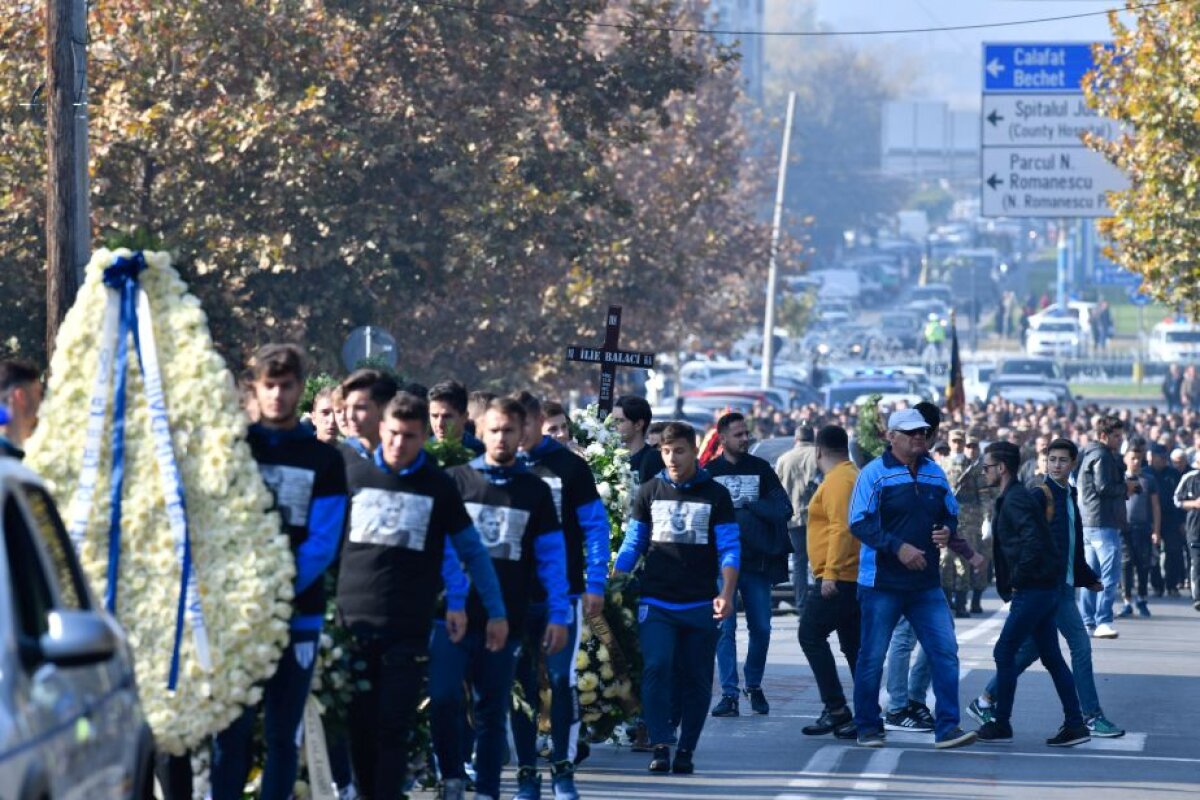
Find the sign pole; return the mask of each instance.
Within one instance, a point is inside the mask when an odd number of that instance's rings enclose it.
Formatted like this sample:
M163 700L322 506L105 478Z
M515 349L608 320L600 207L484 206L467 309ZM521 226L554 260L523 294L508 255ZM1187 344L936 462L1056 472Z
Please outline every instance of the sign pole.
M1066 226L1068 222L1064 219L1059 219L1057 245L1056 303L1060 309L1066 309L1066 301L1067 247Z
M773 382L774 339L777 272L777 255L785 191L788 156L793 123L796 95L794 91L789 93L783 133L772 228L767 285L762 351L761 388L770 388Z

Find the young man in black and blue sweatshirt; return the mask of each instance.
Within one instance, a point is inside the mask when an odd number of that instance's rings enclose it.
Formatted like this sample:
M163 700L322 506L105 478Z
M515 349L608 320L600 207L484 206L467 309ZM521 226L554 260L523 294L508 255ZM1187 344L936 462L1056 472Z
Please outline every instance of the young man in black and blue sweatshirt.
M570 602L566 647L555 656L545 658L552 694L551 729L552 751L552 775L556 800L577 800L573 774L578 748L579 722L575 660L580 642L579 617L602 613L610 554L610 532L608 516L587 463L557 441L542 433L544 416L540 401L526 391L514 396L526 412L521 457L532 473L541 478L550 489L561 523L566 546L565 563ZM535 724L522 714L511 719L518 762L518 791L514 800L535 800L540 796ZM546 655L536 647L547 619L547 606L536 597L526 621L525 634L526 644L518 661L517 676L528 698L537 698L539 658Z
M740 552L739 532L729 492L699 467L695 432L689 424L674 422L664 427L659 448L666 467L661 474L641 486L632 510L632 517L613 571L628 574L644 556L639 613L639 634L643 659L642 708L649 736L654 748L650 772L690 774L694 770L693 755L706 719L711 696L718 625L734 613L733 597L737 587ZM671 705L677 696L680 708L678 748L672 763L669 743L674 736Z
M291 797L297 772L298 754L296 735L308 696L325 609L324 574L335 558L345 523L347 492L344 464L335 448L317 440L309 427L300 425L297 411L304 385L303 355L295 345L267 345L258 351L251 366L252 387L261 415L258 423L251 426L247 438L263 478L273 495L295 558L294 608L288 645L263 691L264 737L267 752L261 787L263 800L286 800ZM251 708L213 740L212 793L214 800L241 799L250 768L250 754L258 708Z
M354 636L357 656L365 663L369 689L356 694L350 710L351 755L360 796L367 799L400 797L408 769L407 750L427 668L436 604L443 587L442 566L447 561L466 563L479 597L478 639L491 652L502 652L508 639L509 625L496 573L453 480L435 465L422 448L428 437L428 407L424 399L401 391L385 406L379 432L381 442L370 458L352 460L347 467L351 504L350 524L342 550L337 596L339 619ZM462 638L461 616L448 613L454 637Z
M453 557L445 560L448 611L446 624L434 626L430 688L434 746L444 780L443 797L449 800L461 799L465 781L461 719L464 679L470 679L474 697L476 799L498 799L508 715L517 652L522 643L517 633L525 628L536 586L542 590L547 621L537 642L524 642L551 657L564 649L570 612L564 541L550 489L517 458L526 420L523 406L508 397L492 400L483 419L485 455L449 471L490 554L499 581L514 635L501 651L486 652L479 629L485 614L477 591L469 592Z

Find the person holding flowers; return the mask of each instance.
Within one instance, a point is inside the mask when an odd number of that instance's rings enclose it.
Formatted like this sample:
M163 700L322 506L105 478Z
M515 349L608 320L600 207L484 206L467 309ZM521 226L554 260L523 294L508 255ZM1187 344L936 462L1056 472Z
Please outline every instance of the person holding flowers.
M569 583L570 611L567 621L567 646L554 658L533 645L541 640L548 616L548 606L539 596L529 611L524 632L526 644L519 657L517 675L527 698L537 698L538 659L545 655L551 690L552 775L557 800L573 800L578 797L573 778L580 726L575 662L580 643L580 614L591 617L602 612L611 549L609 517L587 462L553 439L543 433L544 415L540 400L526 391L514 396L524 409L523 458L529 469L550 487L565 539L566 574ZM540 794L540 777L537 771L537 733L534 721L519 715L513 718L513 734L518 760L518 800L535 800Z
M734 613L733 597L737 586L740 557L740 535L729 491L699 467L695 430L687 423L671 422L663 430L659 449L666 466L658 476L642 485L633 506L631 521L614 567L615 575L630 573L643 556L642 596L638 614L643 661L642 696L643 713L654 748L650 772L689 774L694 771L693 754L704 725L711 695L719 623ZM668 742L673 738L672 701L678 702L680 733L673 763ZM717 595L718 575L721 579L721 591Z
M370 457L349 462L346 469L351 499L350 523L343 546L336 594L340 621L354 636L358 656L364 663L368 688L357 693L350 707L351 756L359 795L366 800L400 797L408 769L407 751L426 670L435 609L442 588L441 565L448 559L465 561L482 608L477 635L482 646L495 653L504 649L509 630L505 606L492 564L453 481L433 463L423 447L428 437L429 408L424 398L400 392L385 405L377 435L381 443ZM449 613L448 635L458 641L466 634L462 613Z
M512 398L493 399L483 419L484 455L449 471L490 553L513 631L525 630L536 583L545 595L546 620L536 646L550 658L565 648L571 615L564 540L550 489L517 458L526 423L526 408ZM431 649L430 693L434 747L444 779L443 798L461 800L466 776L462 761L461 720L464 679L469 679L473 687L476 740L476 799L498 799L516 654L521 641L515 636L501 649L486 649L481 627L485 612L478 591L468 589L454 557L444 561L448 610L446 622L435 625ZM556 769L556 783L563 773Z
M257 351L250 368L251 387L259 410L259 421L251 426L246 437L263 479L273 495L294 555L296 569L290 639L274 673L266 682L263 692L263 723L266 757L261 786L262 800L286 800L291 796L297 772L298 750L296 739L312 677L325 608L323 575L336 556L346 515L346 482L344 466L335 448L317 440L310 429L299 422L298 409L304 386L303 354L294 344L270 344ZM250 768L249 758L258 709L252 706L214 739L212 759L212 799L232 800L241 799Z

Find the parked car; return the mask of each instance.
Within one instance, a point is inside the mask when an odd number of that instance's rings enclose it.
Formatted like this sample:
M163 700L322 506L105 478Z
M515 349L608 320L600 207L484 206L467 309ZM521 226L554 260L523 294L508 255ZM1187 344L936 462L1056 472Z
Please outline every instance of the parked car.
M993 375L993 380L1011 377L1040 377L1065 382L1066 377L1060 365L1051 358L1035 357L1005 359L999 363Z
M1148 349L1149 359L1163 363L1194 362L1200 359L1200 324L1188 322L1161 322L1152 328Z
M994 376L987 393L987 401L998 397L1015 402L1022 403L1030 401L1036 404L1042 404L1063 406L1073 399L1068 384L1063 381L1040 378L1032 376L1018 377L1006 376Z
M0 502L3 506L0 558L0 797L28 800L67 798L153 799L153 739L139 704L131 655L125 636L116 621L98 605L86 581L54 503L39 477L12 458L0 458Z
M744 371L747 364L743 361L693 360L683 364L679 369L679 381L681 386L694 386L714 379L724 374Z
M988 363L973 363L969 362L962 365L963 383L965 398L968 402L984 401L987 396L989 385L996 368L994 364Z
M749 452L767 461L774 468L779 457L793 448L795 444L795 438L791 436L779 436L757 441L751 445Z
M923 321L916 313L907 311L885 311L881 317L879 328L883 334L896 340L902 349L918 351L923 343Z
M904 302L908 304L936 302L947 308L953 306L954 300L954 295L950 286L943 283L932 283L922 286L917 286L910 288Z
M919 394L914 389L914 382L900 376L887 378L883 377L874 377L851 379L840 382L824 388L824 408L832 409L840 406L844 407L854 404L862 397L873 394L892 395Z
M1085 344L1083 332L1077 319L1070 317L1048 317L1043 319L1035 326L1031 326L1026 333L1025 350L1029 355L1042 356L1076 357L1082 354Z

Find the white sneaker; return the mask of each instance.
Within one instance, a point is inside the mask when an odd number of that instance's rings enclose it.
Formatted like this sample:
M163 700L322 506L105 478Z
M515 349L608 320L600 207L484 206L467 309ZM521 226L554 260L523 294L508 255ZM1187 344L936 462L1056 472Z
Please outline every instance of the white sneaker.
M1106 623L1099 623L1091 636L1095 638L1106 639L1113 639L1118 638L1119 633L1113 626Z

